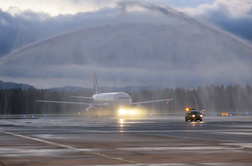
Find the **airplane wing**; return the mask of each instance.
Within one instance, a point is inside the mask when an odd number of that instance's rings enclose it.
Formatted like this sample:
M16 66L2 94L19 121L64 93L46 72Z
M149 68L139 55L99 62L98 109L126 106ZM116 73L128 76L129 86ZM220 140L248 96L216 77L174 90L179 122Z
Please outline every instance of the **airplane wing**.
M88 97L80 96L71 96L69 97L76 98L89 99L94 99L92 97Z
M78 102L74 102L60 101L55 101L41 100L34 100L37 102L51 103L66 104L70 104L81 105L85 105L100 106L106 106L107 104L106 103L102 104L87 103Z
M146 101L131 103L134 104L140 104L153 103L157 102L168 101L173 100L173 98L169 99L164 99L158 100Z

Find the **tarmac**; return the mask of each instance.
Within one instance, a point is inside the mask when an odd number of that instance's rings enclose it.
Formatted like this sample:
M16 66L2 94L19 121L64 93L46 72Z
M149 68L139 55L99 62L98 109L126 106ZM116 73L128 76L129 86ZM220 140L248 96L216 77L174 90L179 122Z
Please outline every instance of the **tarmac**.
M185 122L183 115L179 116L150 116L142 118L129 119L122 119L114 117L101 117L93 119L87 116L71 116L29 115L25 118L14 117L10 115L0 119L0 166L25 165L31 166L38 165L60 165L64 166L71 165L108 165L131 166L135 165L166 166L185 166L183 165L202 166L211 165L222 166L231 165L252 166L252 116L211 116L203 117L203 121L191 122Z

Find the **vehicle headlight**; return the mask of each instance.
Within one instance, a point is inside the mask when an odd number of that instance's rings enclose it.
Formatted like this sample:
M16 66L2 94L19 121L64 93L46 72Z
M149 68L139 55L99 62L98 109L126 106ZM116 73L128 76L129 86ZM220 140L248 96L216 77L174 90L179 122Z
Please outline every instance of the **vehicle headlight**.
M200 115L200 117L203 117L203 115Z
M192 117L195 117L195 115L192 115Z
M122 116L123 115L125 114L125 110L124 109L120 109L119 112Z

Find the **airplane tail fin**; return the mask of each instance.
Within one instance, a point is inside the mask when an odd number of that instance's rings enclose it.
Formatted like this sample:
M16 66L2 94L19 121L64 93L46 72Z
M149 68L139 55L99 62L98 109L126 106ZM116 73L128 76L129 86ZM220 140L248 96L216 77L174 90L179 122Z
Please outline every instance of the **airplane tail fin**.
M94 87L94 92L95 94L99 94L100 92L98 85L98 84L95 71L94 71L93 75Z

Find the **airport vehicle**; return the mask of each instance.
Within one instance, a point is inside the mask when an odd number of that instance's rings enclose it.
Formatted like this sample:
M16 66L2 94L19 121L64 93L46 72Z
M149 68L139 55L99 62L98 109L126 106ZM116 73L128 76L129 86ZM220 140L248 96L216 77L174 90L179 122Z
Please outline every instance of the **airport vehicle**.
M148 101L136 102L132 102L132 100L128 94L124 92L101 93L100 92L97 80L95 71L94 70L93 76L94 86L94 90L95 94L91 97L76 96L72 96L70 97L79 98L90 99L94 101L91 103L74 102L60 101L37 100L35 101L37 102L58 103L67 104L72 104L87 105L89 106L85 109L91 117L98 117L98 115L103 115L105 111L106 112L111 112L112 110L112 114L116 114L122 116L136 116L141 114L141 112L144 108L142 104L158 102L168 101L174 99L165 99Z
M192 122L193 121L197 122L195 121L199 120L202 121L203 116L199 111L195 109L192 109L188 112L187 111L185 115L185 119L186 123L188 119L189 120Z

